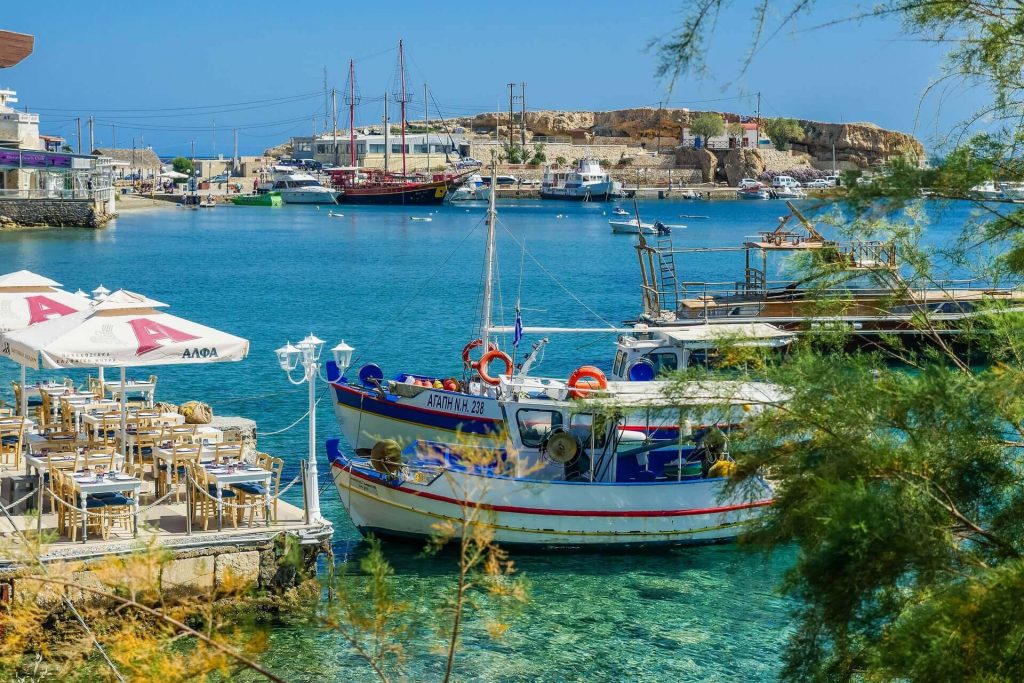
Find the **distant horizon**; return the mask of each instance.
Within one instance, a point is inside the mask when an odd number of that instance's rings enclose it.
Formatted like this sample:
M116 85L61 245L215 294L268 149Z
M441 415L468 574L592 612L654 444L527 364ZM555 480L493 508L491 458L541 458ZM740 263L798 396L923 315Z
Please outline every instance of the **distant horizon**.
M40 0L30 6L8 7L2 28L35 35L35 52L15 68L0 70L0 86L19 91L19 105L41 115L41 133L63 136L76 150L77 116L87 140L87 117L95 116L94 147L132 148L151 147L163 157L186 154L195 140L197 156L231 155L233 129L238 128L240 154L255 155L294 136L328 128L332 103L323 94L325 64L328 88L337 90L338 128L347 128L348 53L356 57L357 128L381 121L384 94L397 89L397 41L405 35L409 120L423 119L423 83L429 83L432 119L437 107L446 118L508 110L508 83L515 82L516 110L525 80L527 111L606 111L660 106L753 114L760 91L762 114L831 123L866 123L916 136L928 149L935 149L943 134L982 105L984 94L973 90L920 102L923 93L939 74L944 47L908 40L897 21L879 18L817 31L812 28L843 13L826 5L762 46L746 74L736 74L748 46L733 39L750 21L746 8L733 9L720 17L708 51L710 77L682 79L671 93L654 75L658 58L646 46L677 27L682 4L631 7L627 17L612 0L589 0L585 5L520 2L515 13L480 6L472 15L440 15L419 3L398 3L400 26L365 25L356 36L345 21L296 22L293 10L265 0L205 6L201 14L116 1L87 6ZM398 106L392 103L389 117L398 120Z

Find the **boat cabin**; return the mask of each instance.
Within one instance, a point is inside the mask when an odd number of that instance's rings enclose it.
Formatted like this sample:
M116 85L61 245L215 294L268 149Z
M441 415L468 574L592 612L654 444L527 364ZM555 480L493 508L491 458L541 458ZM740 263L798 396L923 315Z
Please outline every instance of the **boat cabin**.
M651 328L641 325L633 332L619 336L611 379L621 381L649 381L668 372L684 370L694 366L710 367L715 364L719 348L724 345L755 346L778 349L788 346L795 338L795 334L764 323L710 325L702 324L676 328Z

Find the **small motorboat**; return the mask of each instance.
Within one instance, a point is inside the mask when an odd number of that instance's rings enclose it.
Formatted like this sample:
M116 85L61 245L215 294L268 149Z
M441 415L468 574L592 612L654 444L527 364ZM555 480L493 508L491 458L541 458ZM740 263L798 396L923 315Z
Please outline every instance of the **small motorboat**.
M807 194L801 188L789 186L785 187L774 188L771 192L774 199L802 199L807 197Z
M424 217L414 216L409 218L414 221L421 221L428 222L432 221L432 217Z
M336 213L330 210L327 214L329 218L339 218L344 217L344 214L340 213Z
M770 193L767 189L760 187L750 187L737 190L737 196L742 199L757 200L766 200L772 198Z
M621 207L615 207L612 212L613 215L620 216L629 216L630 214L628 211Z
M645 234L669 235L673 227L685 228L687 226L673 226L667 225L660 221L649 223L642 222L638 224L637 219L632 219L628 221L608 221L612 228L612 232L616 234L638 234L642 231Z

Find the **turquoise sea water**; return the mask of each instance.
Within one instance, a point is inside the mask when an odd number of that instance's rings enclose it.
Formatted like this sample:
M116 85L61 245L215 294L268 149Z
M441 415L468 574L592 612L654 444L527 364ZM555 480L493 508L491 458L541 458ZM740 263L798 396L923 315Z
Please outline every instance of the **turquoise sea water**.
M125 287L171 304L171 312L251 339L250 357L242 363L158 369L160 399L178 402L198 397L210 403L217 414L251 416L264 434L285 428L305 412L306 388L289 386L272 351L313 331L331 346L342 337L356 348L356 363L373 360L389 374L404 370L456 375L463 343L476 336L486 209L483 205L427 208L337 207L344 217L329 217L327 207L220 207L211 211L162 210L127 213L106 230L52 230L0 234L0 273L26 268L59 280L70 290ZM793 554L767 558L730 546L649 554L523 556L515 559L533 583L532 600L500 644L487 639L478 620L469 622L457 668L459 681L745 681L774 679L793 606L773 591ZM524 201L500 203L498 323L512 325L514 301L521 297L524 325L598 326L635 317L640 305L634 237L610 234L606 205ZM743 237L774 226L786 209L780 202L660 202L640 202L642 218L687 226L673 232L674 243L695 246L739 245ZM370 680L338 638L295 626L276 629L267 663L293 681ZM424 559L406 548L389 548L403 596L431 601L453 583L451 557ZM563 376L582 363L610 366L614 335L557 335L536 373ZM680 279L732 280L743 275L741 251L688 258ZM363 548L330 485L321 494L325 514L336 524L335 550L341 559L357 556ZM289 480L306 448L305 422L290 430L260 438L261 449L285 456ZM967 206L932 206L929 240L939 244L950 240L968 215ZM411 680L436 680L444 661L429 650L434 641L422 635L410 664ZM318 407L320 442L338 434L327 400ZM18 375L13 363L0 361L0 397L11 400L10 381ZM84 371L30 374L33 378L68 375L84 382ZM320 472L326 485L326 460L320 451ZM410 220L411 216L431 216L431 222Z

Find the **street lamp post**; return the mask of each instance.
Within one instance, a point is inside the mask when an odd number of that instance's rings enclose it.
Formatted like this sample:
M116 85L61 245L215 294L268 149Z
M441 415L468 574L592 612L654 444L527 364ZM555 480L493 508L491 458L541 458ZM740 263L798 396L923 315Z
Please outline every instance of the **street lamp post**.
M286 372L289 382L295 385L308 384L308 411L309 423L308 446L308 465L306 471L306 497L310 522L319 524L324 521L320 511L318 475L316 453L316 383L318 378L328 381L320 372L320 359L325 342L311 333L295 346L288 343L275 351L282 370ZM353 349L343 341L331 350L338 369L339 377L346 371L350 363ZM303 371L301 377L296 379L291 375L301 364Z

